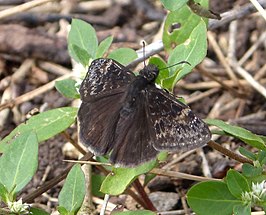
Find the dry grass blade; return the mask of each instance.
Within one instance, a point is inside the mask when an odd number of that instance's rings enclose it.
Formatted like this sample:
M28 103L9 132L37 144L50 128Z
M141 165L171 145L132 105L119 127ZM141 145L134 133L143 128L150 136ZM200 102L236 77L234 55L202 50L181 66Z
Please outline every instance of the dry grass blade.
M30 100L37 96L46 92L54 87L56 81L62 80L68 78L69 78L74 75L71 73L62 76L40 87L36 89L22 95L18 97L13 100L6 102L0 105L0 111L7 108L11 108L22 103Z
M237 62L232 62L231 64L239 75L243 77L254 89L266 98L266 90L264 86L262 85L257 81L244 69L240 66L239 65Z
M175 178L179 178L184 179L198 181L222 181L219 179L217 179L205 177L197 176L189 174L177 172L178 171L171 171L163 169L154 168L154 169L149 172L157 175L161 175Z
M18 13L24 11L28 10L35 7L49 2L55 1L57 0L33 0L35 1L31 1L15 7L10 8L0 12L0 19L6 18L7 17Z
M259 12L266 21L266 13L261 4L256 0L250 0L255 7Z
M222 52L219 46L216 41L213 33L209 32L208 33L208 39L211 45L214 49L214 50L222 65L224 66L225 70L230 78L237 84L235 85L239 85L239 81L234 72L229 65L228 62Z

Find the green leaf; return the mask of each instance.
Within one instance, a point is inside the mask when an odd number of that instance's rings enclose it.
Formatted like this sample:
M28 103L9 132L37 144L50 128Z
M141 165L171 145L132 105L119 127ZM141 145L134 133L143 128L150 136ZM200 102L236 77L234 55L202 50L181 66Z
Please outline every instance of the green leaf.
M115 212L111 214L118 215L156 215L157 213L151 211L145 210L140 210L138 211L131 211L119 212Z
M204 18L204 19L197 15L193 13L187 5L184 5L183 7L178 10L170 12L167 16L167 17L164 24L163 39L163 43L165 48L168 52L171 52L174 46L179 45L183 43L189 38L191 34L198 25L204 20L206 25L208 20ZM199 1L199 3L206 8L208 7L208 0L203 0ZM177 25L181 26L177 29L172 30L172 26L176 26L174 25Z
M173 89L175 85L176 81L178 75L181 70L181 68L177 69L179 70L176 70L174 74L163 80L163 84L162 84L164 89L166 89L171 92L173 92Z
M37 215L48 215L51 213L47 213L47 212L43 210L38 208L30 207L30 214Z
M75 44L70 44L69 46L71 50L73 50L78 60L76 61L80 63L85 67L88 66L89 62L92 57L86 50L80 47Z
M227 172L226 181L229 190L236 198L241 199L242 193L246 192L245 191L249 192L250 190L250 188L247 179L242 175L238 172L232 169Z
M79 58L76 52L77 51L73 49L74 45L86 51L93 59L95 58L98 45L98 42L96 33L94 29L90 24L78 19L72 19L71 28L71 29L68 36L68 46L69 52L72 58L78 62L79 62Z
M206 182L202 182L195 185L191 188L187 194L187 199L189 205L197 215L232 215L233 209L235 205L241 204L241 201L237 199L232 195L228 189L226 184L224 182L212 181L208 181Z
M112 43L113 39L113 38L114 37L110 36L106 38L99 44L98 50L97 48L96 58L100 58L103 57L104 53L108 50Z
M55 86L57 90L58 91L64 96L68 98L72 98L75 99L80 98L80 96L76 89L75 83L76 84L77 82L75 80L71 79L64 79L66 80L57 81L55 82Z
M259 149L266 150L266 147L264 142L260 137L245 129L240 127L228 124L220 120L214 119L208 119L204 121L211 125L217 126L228 134L232 136L241 140L249 145Z
M79 164L75 164L69 172L63 187L60 193L59 194L59 205L63 207L69 212L77 212L81 206L83 202L85 195L86 186L85 185L85 178L83 173Z
M1 141L0 140L0 145L8 145L9 143L17 134L27 132L25 131L34 130L36 133L38 138L38 142L40 142L48 139L63 131L76 121L75 120L77 113L78 108L68 107L62 107L64 108L59 108L47 111L33 116L25 123L23 123L18 126L6 137Z
M251 213L251 209L250 205L236 205L233 210L234 214L235 215L250 215Z
M259 151L258 154L258 160L262 166L263 165L266 163L266 151Z
M100 192L101 185L103 182L105 178L105 176L101 175L92 174L91 181L92 179L92 194L95 196L100 197L104 197L104 193Z
M170 1L172 0L160 0L163 5L167 10L174 11L179 9L186 4L188 0Z
M191 11L192 11L199 16L213 19L219 19L220 21L221 17L220 14L218 14L207 9L203 7L199 4L193 0L189 0L187 4L190 7Z
M161 151L157 156L158 161L166 161L168 156L168 152L166 151Z
M104 163L109 163L109 161L108 156L104 155L102 156L96 156L96 160L99 162ZM107 170L109 171L107 172L112 171L113 167L112 166L104 165L102 166Z
M7 204L7 203L9 200L8 195L9 197L9 194L5 186L1 183L0 184L0 200Z
M264 141L265 144L266 142L266 136L261 135L257 135Z
M132 61L137 58L137 54L133 49L127 48L121 48L117 49L111 52L108 56L108 58L109 58L113 59L117 61L123 65L127 65L128 64Z
M242 147L240 147L239 150L240 153L250 159L254 161L256 160L256 155L253 153Z
M127 187L132 183L138 175L146 173L149 171L156 165L157 161L153 160L154 161L149 162L137 167L133 168L114 168L112 172L106 177L101 186L101 187L100 191L104 193L114 195L118 195L124 192Z
M181 64L176 67L174 67L170 68L170 73L175 75L176 71L181 70L175 79L174 83L175 83L181 79L186 75L192 71L192 69L204 59L207 53L207 31L205 22L202 19L198 24L193 30L186 41L186 42L179 45L171 52L168 61L168 65L170 66L182 61L186 61L190 63L191 65L185 63Z
M62 215L68 215L71 213L67 211L67 209L62 206L58 206L57 208L58 212Z
M263 168L261 167L255 167L252 165L248 163L244 163L242 167L242 171L245 176L248 177L256 177L262 174Z
M0 181L5 187L10 194L11 190L14 195L18 192L29 182L36 171L38 163L38 143L36 134L32 131L29 131L22 133L14 139L8 148L0 158Z
M156 174L149 173L145 175L144 183L143 186L146 186L150 181L156 177Z
M151 57L149 60L149 64L151 64L156 65L159 69L159 73L156 79L156 84L158 84L163 87L164 87L163 84L163 80L169 77L169 70L168 70L166 62L162 59L158 57Z

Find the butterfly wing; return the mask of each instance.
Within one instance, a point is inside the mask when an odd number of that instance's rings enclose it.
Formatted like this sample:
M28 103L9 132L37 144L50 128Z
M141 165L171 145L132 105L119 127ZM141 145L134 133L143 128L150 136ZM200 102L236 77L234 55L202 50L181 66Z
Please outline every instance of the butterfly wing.
M79 139L84 144L93 152L98 155L102 155L108 153L112 148L116 125L118 120L119 111L125 92L127 89L130 82L136 78L130 70L126 70L124 66L113 60L109 59L96 59L91 64L85 78L80 87L80 91L82 103L78 112L79 132Z
M134 104L129 104L131 100L127 100L129 103L124 103L122 108L120 110L119 116L119 120L117 124L116 133L115 144L112 152L110 157L110 161L116 165L121 166L132 167L151 160L156 158L158 151L154 149L153 144L151 141L151 137L149 121L146 107L145 98L143 92L135 97Z
M87 146L94 154L99 155L103 155L108 153L112 148L114 142L115 132L115 127L117 123L117 114L119 114L120 103L121 99L121 94L109 96L100 99L93 102L82 102L82 103L78 112L79 132L79 138L80 142Z
M196 117L189 107L184 104L180 102L172 95L164 91L153 86L149 86L147 93L148 106L149 114L149 118L152 125L151 127L154 128L154 134L153 145L155 149L160 150L187 150L191 149L196 148L205 144L210 140L211 136L210 131L208 127L200 118Z
M132 72L122 65L114 60L101 58L93 61L90 66L87 74L81 85L80 90L81 100L87 102L92 101L96 99L114 94L120 93L124 92L126 87L135 79L135 75Z

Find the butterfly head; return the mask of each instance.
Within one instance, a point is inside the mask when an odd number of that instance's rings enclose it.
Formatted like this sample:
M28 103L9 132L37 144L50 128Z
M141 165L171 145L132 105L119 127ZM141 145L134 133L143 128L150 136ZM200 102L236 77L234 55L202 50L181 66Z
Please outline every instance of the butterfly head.
M159 73L159 70L157 66L152 64L151 64L149 65L148 65L141 70L140 69L140 73L139 71L140 76L144 77L148 82L154 82L157 77Z

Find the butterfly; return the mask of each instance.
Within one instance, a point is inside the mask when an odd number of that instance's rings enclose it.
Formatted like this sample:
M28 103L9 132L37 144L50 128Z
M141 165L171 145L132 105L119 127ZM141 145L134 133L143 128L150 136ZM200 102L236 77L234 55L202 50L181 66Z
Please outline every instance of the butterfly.
M129 167L133 167L154 159L160 151L172 151L193 149L201 146L205 144L210 140L211 136L210 130L206 124L192 112L190 108L176 99L175 96L165 90L158 88L155 84L155 80L159 73L158 67L152 64L145 66L136 77L133 72L116 61L111 59L102 58L92 61L85 78L81 84L80 89L81 100L82 102L78 112L79 132L79 140L84 144L96 155L105 155L110 154L110 161L117 166Z

